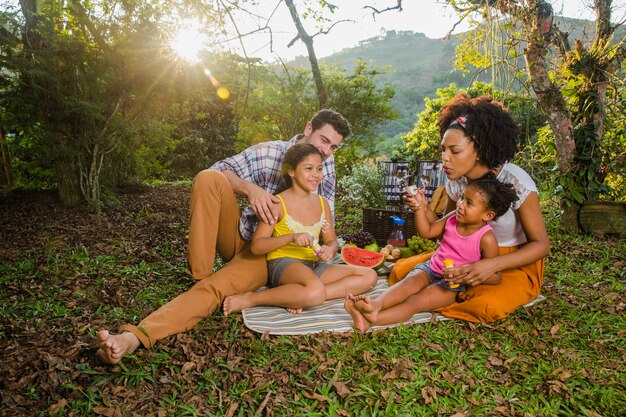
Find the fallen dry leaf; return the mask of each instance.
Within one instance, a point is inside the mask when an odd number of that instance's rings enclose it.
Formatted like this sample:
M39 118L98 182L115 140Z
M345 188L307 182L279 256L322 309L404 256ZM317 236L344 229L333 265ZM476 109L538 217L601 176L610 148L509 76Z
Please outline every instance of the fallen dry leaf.
M333 385L337 393L341 398L345 398L351 392L345 383L340 381L337 381L333 383Z
M51 414L58 414L67 404L67 400L64 398L63 398L56 403L48 408L48 413Z
M553 326L552 327L550 331L552 337L556 337L557 334L560 328L560 326L561 325L557 324Z
M437 393L436 388L429 386L428 386L421 389L421 395L425 402L425 404L429 404L433 403L434 400L437 399Z

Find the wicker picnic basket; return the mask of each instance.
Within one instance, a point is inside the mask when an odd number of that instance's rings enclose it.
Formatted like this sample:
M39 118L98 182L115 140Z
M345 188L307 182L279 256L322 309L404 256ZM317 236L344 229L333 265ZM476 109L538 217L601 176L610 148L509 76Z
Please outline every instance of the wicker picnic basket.
M413 213L390 209L370 208L363 208L363 230L367 231L373 234L374 237L379 245L387 245L387 240L392 229L392 216L397 216L406 220L403 229L405 240L416 234Z

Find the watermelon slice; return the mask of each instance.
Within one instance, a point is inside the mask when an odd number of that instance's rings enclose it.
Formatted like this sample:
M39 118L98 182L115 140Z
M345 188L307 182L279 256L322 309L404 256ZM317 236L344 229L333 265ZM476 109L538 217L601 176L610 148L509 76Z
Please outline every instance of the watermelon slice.
M362 266L376 269L382 265L385 261L385 257L384 254L356 247L348 247L344 246L342 249L341 254L343 260L346 264L358 266Z

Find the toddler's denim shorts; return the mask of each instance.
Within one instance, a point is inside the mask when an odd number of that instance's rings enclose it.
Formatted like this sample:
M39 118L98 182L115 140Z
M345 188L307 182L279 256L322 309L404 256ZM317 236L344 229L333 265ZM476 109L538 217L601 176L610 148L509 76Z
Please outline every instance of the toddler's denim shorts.
M440 275L434 273L430 266L430 262L428 261L417 265L410 271L412 272L418 270L424 271L427 275L431 284L437 285L445 289L455 292L462 292L466 291L466 285L462 284L455 288L450 288L450 284Z

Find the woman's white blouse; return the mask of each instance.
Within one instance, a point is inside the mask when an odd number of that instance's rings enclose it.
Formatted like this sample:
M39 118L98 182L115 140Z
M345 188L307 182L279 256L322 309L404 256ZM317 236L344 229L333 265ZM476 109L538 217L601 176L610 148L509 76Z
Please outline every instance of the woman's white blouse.
M506 247L515 246L527 242L517 211L531 192L537 193L536 185L528 173L521 168L511 163L506 163L503 166L497 178L502 182L512 184L519 198L507 212L495 221L488 222L494 231L499 247ZM461 177L460 179L447 181L446 190L450 198L455 201L459 201L468 182L467 178Z

